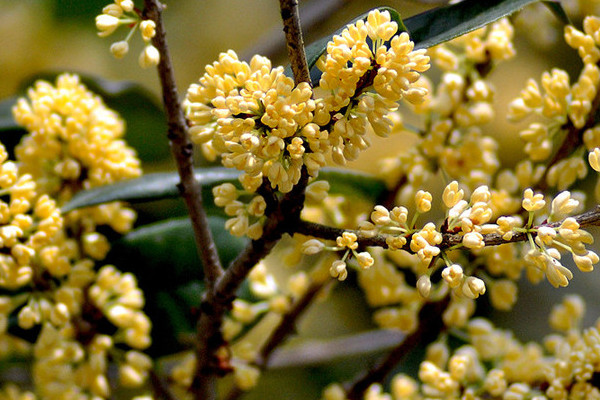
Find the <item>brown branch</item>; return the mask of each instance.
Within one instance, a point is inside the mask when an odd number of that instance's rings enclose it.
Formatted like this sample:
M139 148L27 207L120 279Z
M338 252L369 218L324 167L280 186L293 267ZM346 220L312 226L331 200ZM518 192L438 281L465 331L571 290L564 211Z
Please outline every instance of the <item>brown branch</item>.
M287 339L295 331L297 320L307 309L326 284L332 284L333 280L330 280L326 283L319 282L317 283L313 282L301 298L297 300L291 308L282 318L282 319L260 350L254 362L254 364L262 371L266 368L275 349ZM244 393L239 387L234 386L226 397L227 400L234 400Z
M212 291L208 291L201 305L201 312L197 325L198 340L196 346L196 369L191 387L196 399L211 400L216 398L215 387L217 377L230 372L229 360L218 355L220 349L227 348L221 332L221 327L224 315L230 308L237 290L255 264L267 255L286 232L291 232L299 219L305 198L305 189L308 182L308 171L303 166L299 182L279 201L275 202L277 196L268 189L269 181L263 182L260 192L265 194L268 202L267 218L261 239L251 241L241 254L236 258L218 280ZM290 57L296 85L301 82L310 82L297 11L297 1L281 1L282 13Z
M168 137L180 177L179 190L186 204L193 227L197 249L204 266L204 273L208 290L210 291L223 271L217 251L208 222L208 218L203 206L200 183L195 179L193 168L193 147L188 135L187 126L183 110L179 101L173 67L166 39L166 34L162 18L162 11L165 7L157 0L145 0L144 17L153 20L156 25L156 34L153 40L153 44L158 50L160 54L160 61L158 65L158 72L161 85L168 126Z
M377 235L373 237L367 237L358 230L343 229L306 221L301 219L295 227L295 232L320 239L329 240L334 240L345 232L351 232L357 235L358 240L360 247L377 247L388 248L385 235ZM486 246L494 246L509 243L527 241L527 233L523 232L514 232L512 238L507 240L502 238L502 234L492 233L483 235L483 239ZM600 206L596 206L593 210L572 217L578 222L581 228L592 226L600 226ZM462 243L463 235L450 233L442 233L442 243L436 246L443 250ZM559 227L562 221L542 224L533 228L545 226L554 228ZM407 242L402 249L411 252L410 247L410 237L407 237ZM534 232L529 233L534 237L538 234Z
M384 357L372 368L368 371L362 373L353 380L344 384L344 387L348 400L362 400L363 394L371 384L383 381L390 372L397 366L399 362L419 344L428 344L435 340L445 328L442 318L442 314L449 302L449 296L439 302L427 304L422 308L419 314L419 318L420 322L417 330L405 338L405 340Z
M303 81L311 84L310 73L308 66L304 49L304 45L298 11L298 0L280 0L280 10L284 28L283 28L286 38L288 53L296 85Z
M214 287L223 272L221 264L208 222L208 218L204 208L201 193L201 186L195 178L193 168L193 147L188 134L186 121L183 110L179 101L172 63L166 39L166 34L162 18L163 5L157 0L145 0L144 17L154 21L156 25L156 34L153 40L153 44L158 50L160 54L160 61L158 65L158 70L162 91L168 126L168 137L180 177L179 190L185 202L192 222L197 250L203 263L205 280L207 288L205 296L210 299L214 292ZM199 330L197 334L200 359L197 363L201 365L198 381L192 388L197 399L211 400L216 397L215 391L216 379L213 373L205 373L204 364L208 364L205 359L212 360L215 352L204 352L210 345L209 341L212 337ZM220 326L220 320L213 320L211 325L217 325L217 331ZM204 324L201 323L199 317L198 328L202 328ZM208 315L203 312L202 316Z
M302 22L302 27L305 32L310 32L312 29L320 26L339 10L350 2L350 0L315 0L307 2L303 2L299 12ZM250 60L255 54L259 54L271 59L282 53L286 46L285 41L280 37L281 28L277 26L271 29L261 36L256 43L240 53L240 59L246 60Z

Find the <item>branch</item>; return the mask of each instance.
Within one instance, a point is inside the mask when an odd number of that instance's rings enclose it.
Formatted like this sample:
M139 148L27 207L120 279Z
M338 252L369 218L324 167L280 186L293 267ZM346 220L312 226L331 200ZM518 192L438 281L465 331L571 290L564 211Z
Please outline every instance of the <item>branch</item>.
M162 11L165 7L157 0L145 0L144 16L154 21L156 25L156 34L153 40L153 44L158 50L160 54L160 62L158 66L158 72L161 85L168 126L168 137L173 155L175 159L180 178L179 188L181 195L184 199L192 222L196 245L200 258L203 262L207 288L210 291L223 271L214 241L209 227L207 215L204 209L200 184L195 178L193 168L193 147L188 135L187 126L183 110L179 101L172 63L166 39L166 34L162 18Z
M195 178L193 168L193 146L188 135L187 126L183 110L179 101L172 63L166 39L166 34L162 18L163 5L157 0L145 0L144 16L154 21L156 25L156 34L153 40L153 44L158 50L160 54L160 62L158 66L158 72L161 84L168 126L168 137L175 160L180 178L179 189L188 209L194 232L196 245L200 258L203 262L205 280L207 288L206 295L210 300L214 292L215 285L223 271L214 241L209 227L208 218L204 208L201 193L201 186ZM204 366L209 364L206 360L213 360L213 353L208 353L203 351L207 346L207 341L213 338L200 329L197 334L200 349L197 353L201 359L197 361L200 366L201 376L193 387L196 398L210 400L215 398L215 390L216 380L214 374L210 373L204 374ZM220 320L214 319L212 323L218 331L220 327ZM204 326L201 322L199 317L198 328ZM204 311L201 316L206 317Z
M302 19L302 26L305 32L309 32L314 28L321 25L341 8L349 3L351 0L313 0L315 1L304 2L300 10L300 14ZM240 58L246 60L250 60L253 55L258 54L265 56L272 59L282 52L285 46L285 41L281 40L280 31L281 27L277 26L261 36L256 43L242 52Z
M305 235L321 239L334 241L345 232L351 232L357 235L358 240L360 247L377 247L388 248L385 235L377 235L373 237L367 237L358 230L343 229L306 221L301 219L295 228L295 232ZM510 240L502 239L502 235L496 233L492 233L483 235L484 242L486 246L494 246L509 243L520 242L528 240L526 232L515 232ZM600 204L592 210L572 217L578 222L581 228L592 226L600 226ZM436 246L443 250L462 243L463 234L442 233L442 243ZM559 227L563 221L549 223L543 223L533 228L538 228L543 226L555 228ZM402 250L412 252L410 249L410 237L407 237L407 243L403 246ZM535 232L529 232L534 237L538 234Z
M332 284L333 280L325 282L313 282L301 298L297 300L291 308L283 317L279 324L271 334L257 355L254 363L261 371L265 370L275 349L289 337L295 331L297 320L312 303L314 299L326 285ZM234 386L226 397L227 400L234 400L244 393L238 386Z
M304 45L298 12L298 0L279 0L281 15L283 21L288 53L296 85L303 82L311 83L309 70L304 49Z
M436 339L440 333L444 331L445 327L442 318L442 314L449 302L449 296L445 296L447 297L439 302L426 304L421 310L419 314L420 323L418 329L414 332L406 337L404 341L378 362L376 366L358 376L352 382L347 382L344 386L348 400L362 400L363 394L372 383L382 382L386 377L408 353L414 349L417 345L430 343Z
M237 290L255 265L268 254L286 232L293 232L293 228L299 221L305 198L305 189L308 182L308 171L303 166L299 182L279 201L275 202L276 198L269 189L269 181L264 181L258 193L272 193L264 199L268 202L267 219L263 228L263 236L258 240L253 240L231 264L218 280L213 288L203 300L201 306L201 313L197 323L196 368L191 388L197 399L212 400L216 398L216 377L232 371L228 359L219 356L219 350L227 348L221 330L224 315L230 309ZM297 11L297 1L288 1L280 0L281 10L296 85L301 82L310 82Z

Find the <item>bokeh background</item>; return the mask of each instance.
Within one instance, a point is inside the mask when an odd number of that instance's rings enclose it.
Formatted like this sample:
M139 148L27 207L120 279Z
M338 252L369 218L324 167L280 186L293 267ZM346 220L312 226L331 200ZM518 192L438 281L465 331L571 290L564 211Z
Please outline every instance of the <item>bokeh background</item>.
M159 86L155 69L143 70L137 65L137 56L143 45L137 34L130 43L130 52L123 60L117 60L110 55L109 48L111 42L124 39L126 31L122 28L107 38L98 38L93 20L108 0L0 0L0 101L7 101L22 93L25 84L38 75L63 71L98 76L111 81L131 81L145 88L147 97L158 107L160 103ZM287 62L277 0L179 0L169 2L165 16L169 42L180 94L203 73L205 65L214 61L220 52L232 49L248 61L253 53L270 56L276 66ZM546 10L538 8L525 10L526 15L516 21L517 27L526 25L526 29L517 32L517 57L503 64L491 75L497 89L496 102L497 122L487 127L486 133L496 137L501 147L500 160L506 166L513 166L524 157L517 126L503 122L508 102L517 96L529 76L539 80L541 72L554 66L566 69L575 77L579 67L577 55L561 42L561 30ZM547 316L552 304L567 293L581 293L588 303L587 323L593 323L600 314L600 278L598 273L583 274L573 267L575 276L569 287L555 291L546 281L536 287L524 281L520 286L520 299L512 312L494 314L493 318L502 326L515 328L515 334L524 340L540 339L549 330ZM330 363L281 368L265 374L256 393L246 398L279 398L283 387L287 398L318 398L321 387L333 380L344 380L375 360L374 356L360 356L336 360ZM336 338L354 332L372 329L369 311L352 280L336 287L332 296L313 307L299 327L300 338L295 343L313 339ZM385 5L394 7L406 18L435 6L425 1L300 0L301 17L305 26L305 41L309 43L337 29L357 16L377 6ZM165 137L148 137L146 127L155 124L154 107L136 112L147 113L147 124L132 125L128 139L141 154L146 172L173 168ZM372 148L350 167L376 173L378 158L395 155L409 144L409 137L397 136L387 140L375 139ZM136 99L133 95L127 103L113 106L124 115L135 108ZM572 15L575 22L580 21L581 15ZM167 205L177 209L177 203Z

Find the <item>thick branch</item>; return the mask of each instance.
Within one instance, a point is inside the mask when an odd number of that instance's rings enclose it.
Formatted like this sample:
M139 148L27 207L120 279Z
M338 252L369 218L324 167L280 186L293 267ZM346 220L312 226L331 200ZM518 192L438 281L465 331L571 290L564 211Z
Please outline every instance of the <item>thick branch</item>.
M187 126L183 110L179 101L172 63L166 39L166 34L162 19L162 11L164 7L158 0L145 0L144 16L154 21L156 25L156 34L153 40L153 44L158 50L160 54L160 62L158 66L158 72L163 95L163 101L167 117L168 129L168 135L172 152L176 162L180 178L179 189L188 209L193 226L196 244L200 258L203 262L207 287L210 291L223 271L209 226L207 216L203 206L200 183L195 179L193 168L193 148L187 130Z
M442 318L442 314L449 302L449 297L439 302L427 304L422 308L419 314L420 323L418 329L413 333L407 336L404 341L379 361L374 367L358 376L352 382L347 382L344 386L348 400L359 400L363 398L363 394L371 384L378 382L382 382L391 371L397 366L399 362L419 344L428 344L435 340L439 335L445 329Z
M299 221L305 198L305 189L308 182L308 172L303 166L299 182L281 200L276 202L276 196L268 187L269 181L264 181L259 193L264 194L268 205L267 216L261 239L252 241L246 248L231 264L202 303L201 314L197 324L198 340L196 348L196 369L191 388L197 399L211 400L215 398L215 377L229 372L230 368L227 360L217 356L219 350L226 347L221 331L221 327L224 315L230 308L239 287L255 264L267 255L286 232L293 232L293 228ZM301 81L310 82L297 11L297 1L288 2L281 0L282 13L296 85Z
M280 9L284 27L283 29L285 33L288 53L296 85L303 82L311 83L309 70L304 49L304 45L298 11L298 0L280 0Z

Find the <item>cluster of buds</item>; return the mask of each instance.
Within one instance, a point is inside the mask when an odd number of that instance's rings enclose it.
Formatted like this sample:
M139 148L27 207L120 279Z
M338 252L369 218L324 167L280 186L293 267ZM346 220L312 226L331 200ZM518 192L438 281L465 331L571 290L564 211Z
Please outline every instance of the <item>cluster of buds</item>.
M132 0L114 0L114 4L110 4L104 7L101 14L96 17L96 25L99 37L106 37L112 34L120 25L126 25L130 29L128 34L124 40L114 42L109 49L115 58L123 58L129 51L129 42L135 30L139 27L145 46L138 59L139 65L143 68L147 68L158 65L160 59L160 55L158 51L150 42L155 35L155 30L156 26L153 20L142 20L138 11L135 7Z
M302 250L303 253L309 255L318 253L324 250L332 251L336 252L346 250L341 260L334 261L330 268L330 272L331 276L341 281L345 280L348 276L347 265L346 261L351 257L355 258L360 268L365 269L371 267L374 263L374 259L368 251L358 252L358 238L356 234L352 232L343 232L342 235L336 238L336 246L327 246L317 239L310 239L303 243Z
M245 189L241 190L230 183L224 183L213 188L214 201L217 206L223 207L226 214L231 217L225 224L226 229L234 236L241 236L245 235L252 239L257 239L262 236L264 220L265 220L264 214L266 209L266 202L262 196L254 194L256 183L261 182L254 179L249 179L249 175L243 174L239 179ZM244 197L252 197L246 202L240 201Z
M298 183L303 167L314 178L329 156L339 164L356 159L360 151L368 147L369 143L365 135L371 127L379 136L387 136L392 125L386 114L397 109L396 101L403 99L417 103L423 100L426 90L416 85L421 73L429 68L429 59L423 50L416 50L407 33L398 33L397 23L391 20L390 12L377 10L370 13L367 18L347 27L340 35L335 35L317 65L323 72L318 87L313 91L308 83L302 82L295 86L293 80L285 75L282 67L273 68L270 61L257 55L248 63L240 61L234 51L220 54L218 61L207 67L198 84L190 85L185 102L186 113L191 125L190 133L193 142L201 146L206 157L212 160L220 157L224 166L243 171L253 179L266 178L273 188L286 194Z

